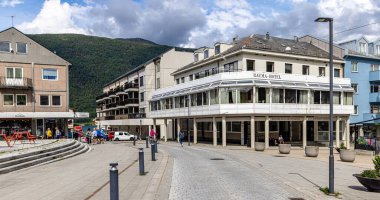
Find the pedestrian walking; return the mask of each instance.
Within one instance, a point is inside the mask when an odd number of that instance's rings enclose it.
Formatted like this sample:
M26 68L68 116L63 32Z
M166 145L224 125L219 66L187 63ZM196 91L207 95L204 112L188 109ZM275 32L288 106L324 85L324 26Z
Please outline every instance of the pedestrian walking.
M91 144L92 133L90 129L91 128L88 128L86 134L87 143L90 144Z
M57 126L55 129L55 131L56 139L60 139L61 135L61 133L59 129L58 128Z
M94 128L92 134L92 139L91 137L93 144L96 144L96 140L97 134L96 128Z
M151 129L150 133L149 134L150 139L150 143L153 143L154 142L156 133L155 133L154 129Z
M183 130L180 130L178 135L179 141L179 142L183 148L183 143L182 145L183 139Z
M48 139L52 139L53 137L52 131L51 131L49 127L46 132L47 138Z

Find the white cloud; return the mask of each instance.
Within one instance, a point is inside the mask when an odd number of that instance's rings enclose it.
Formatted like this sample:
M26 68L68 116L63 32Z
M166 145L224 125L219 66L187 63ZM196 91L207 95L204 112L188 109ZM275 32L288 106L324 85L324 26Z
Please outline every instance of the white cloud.
M78 21L83 20L90 20L87 13L91 7L82 6L75 4L61 3L61 0L46 0L44 3L42 8L38 15L30 22L24 22L17 27L24 32L29 33L76 33L85 34L89 33L86 28L78 26Z
M16 5L24 3L22 0L0 0L0 7L15 7Z

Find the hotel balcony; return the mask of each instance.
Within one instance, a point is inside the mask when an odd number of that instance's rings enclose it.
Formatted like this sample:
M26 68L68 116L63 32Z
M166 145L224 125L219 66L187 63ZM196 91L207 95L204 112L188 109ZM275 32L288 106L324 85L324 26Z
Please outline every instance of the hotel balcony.
M0 88L4 88L21 89L29 89L33 87L32 79L28 78L14 78L0 77Z
M369 96L369 102L372 103L379 103L380 101L380 92L375 92L377 93L370 93Z
M370 71L369 76L369 81L372 82L380 82L380 71Z

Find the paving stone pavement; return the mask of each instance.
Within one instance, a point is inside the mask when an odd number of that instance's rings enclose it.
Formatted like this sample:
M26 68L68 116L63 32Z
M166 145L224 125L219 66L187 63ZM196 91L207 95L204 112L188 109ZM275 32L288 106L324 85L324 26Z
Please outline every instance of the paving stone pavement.
M174 144L168 143L164 145L161 145L161 149L167 150L174 160L172 182L169 199L194 199L198 200L207 199L278 199L301 198L310 199L309 197L282 183L263 173L257 168L235 159L227 154L218 152L218 149L208 149L184 146L183 148Z

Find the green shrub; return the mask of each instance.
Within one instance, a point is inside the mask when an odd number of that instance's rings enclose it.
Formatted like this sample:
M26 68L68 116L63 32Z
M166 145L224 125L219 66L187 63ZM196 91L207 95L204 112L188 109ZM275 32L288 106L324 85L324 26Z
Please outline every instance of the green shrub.
M375 156L372 161L373 161L374 167L378 174L380 174L380 156Z
M344 144L343 141L340 145L339 149L347 149Z
M366 140L365 140L363 136L359 136L357 140L357 144L362 145L367 145L368 144Z
M364 170L361 174L362 177L371 178L377 178L378 176L378 174L376 170Z

